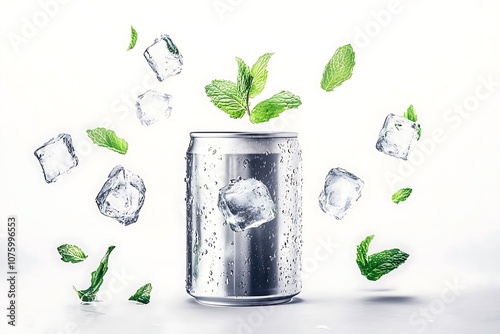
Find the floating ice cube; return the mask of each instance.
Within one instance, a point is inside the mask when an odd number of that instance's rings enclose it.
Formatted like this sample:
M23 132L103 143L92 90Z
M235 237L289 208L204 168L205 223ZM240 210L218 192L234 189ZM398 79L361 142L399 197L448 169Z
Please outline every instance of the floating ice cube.
M78 158L75 153L72 143L72 137L68 134L62 133L48 141L35 151L34 154L37 158L42 168L46 183L56 182L60 175L65 174L78 165Z
M167 94L151 90L148 90L143 94L139 96L136 102L137 116L140 121L142 125L148 126L155 123L163 118L167 118L170 116L172 109L171 104L172 96Z
M145 50L144 55L148 63L156 75L158 80L162 81L181 72L183 63L183 58L176 46L172 41L169 36L165 34L155 40L155 42Z
M411 148L418 138L418 125L404 117L392 114L389 114L386 118L380 132L376 147L379 151L391 156L405 160L407 160Z
M115 219L124 225L128 225L134 223L138 220L139 213L144 203L146 189L143 180L137 175L132 173L118 164L110 173L107 180L95 199L101 213L106 216Z
M326 177L323 190L321 192L319 198L319 203L322 210L339 220L344 218L347 210L359 199L364 183L361 179L345 170L341 168L334 168L329 171Z
M258 180L252 178L246 179L239 178L232 181L226 186L220 189L219 193L218 204L219 209L232 230L236 232L240 232L250 228L254 228L271 221L275 218L275 214L276 208L268 189L265 184Z

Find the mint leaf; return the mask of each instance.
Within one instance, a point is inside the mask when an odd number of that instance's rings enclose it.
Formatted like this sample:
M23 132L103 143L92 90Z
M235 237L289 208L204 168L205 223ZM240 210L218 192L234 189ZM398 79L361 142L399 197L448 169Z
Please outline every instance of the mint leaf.
M413 122L417 122L418 118L413 106L414 105L410 105L407 110L404 114L404 117ZM418 128L418 136L417 140L419 140L421 136L421 129L420 124L417 124Z
M287 91L283 91L279 93L266 100L262 101L256 105L250 114L250 119L252 123L260 123L269 121L270 119L278 116L285 110L289 109L296 108L302 104L300 98L296 95Z
M369 246L375 235L372 235L365 238L357 247L357 254L356 261L362 275L366 277L369 280L375 281L397 268L406 261L409 256L410 255L397 249L384 250L384 251L373 254L369 256L367 254Z
M404 201L410 196L412 192L412 188L402 188L400 189L392 195L392 201L397 204L400 202Z
M237 87L238 93L241 99L245 104L245 110L248 111L248 107L249 93L252 83L252 77L249 66L245 64L243 60L237 57L236 59L238 66Z
M83 251L77 246L75 245L63 244L57 248L57 250L61 256L61 260L65 262L72 263L78 263L84 261L87 257Z
M129 44L127 51L128 51L134 48L136 44L138 36L138 34L134 27L131 24L131 36Z
M128 143L123 139L117 136L113 130L108 130L104 128L97 128L95 129L86 131L89 137L96 145L107 148L118 153L122 154L126 154L128 147Z
M205 91L207 95L211 100L214 105L220 109L228 114L232 118L241 118L245 113L247 109L247 102L243 99L241 97L237 88L237 84L230 81L224 80L213 80L211 84L210 84L205 87Z
M99 290L103 282L104 275L105 275L108 269L108 262L109 256L115 247L116 246L110 246L107 251L105 255L102 259L98 267L95 271L91 273L91 284L89 288L85 290L76 290L75 286L73 288L77 293L79 298L84 302L90 302L95 300L96 294Z
M355 54L351 45L347 44L337 49L332 57L326 65L323 72L323 76L321 82L321 88L328 92L333 91L333 89L339 86L351 77L355 63Z
M249 91L252 84L252 77L249 66L241 59L237 57L236 56L236 61L238 65L237 88L241 98L247 100Z
M266 53L258 58L258 59L251 69L251 74L253 78L249 94L249 98L253 98L260 94L263 90L267 81L268 74L267 67L269 61L273 53Z
M367 237L362 241L358 247L357 245L357 256L356 261L360 267L361 268L366 266L368 262L368 255L367 255L370 242L371 242L374 237L374 235L372 235Z
M404 114L404 117L411 121L416 122L418 118L415 111L413 106L411 105L410 105L407 110Z
M409 254L403 252L398 249L389 249L369 256L368 270L365 271L365 275L369 281L370 280L375 281L379 279L384 275L392 271L397 268L406 261L409 256Z
M148 304L150 301L150 295L152 290L152 286L149 282L147 284L138 289L136 293L128 299L130 300L139 302L143 304Z

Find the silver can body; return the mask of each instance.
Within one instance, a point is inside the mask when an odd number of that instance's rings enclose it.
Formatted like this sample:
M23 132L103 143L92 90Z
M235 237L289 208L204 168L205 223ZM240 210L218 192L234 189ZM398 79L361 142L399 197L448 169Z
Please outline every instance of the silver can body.
M301 152L296 133L192 132L186 156L186 180L187 238L186 291L200 303L219 305L267 305L287 302L301 291L302 209L302 163ZM274 219L259 226L235 232L228 225L218 207L219 190L238 178L246 179L253 178L265 184L276 207Z

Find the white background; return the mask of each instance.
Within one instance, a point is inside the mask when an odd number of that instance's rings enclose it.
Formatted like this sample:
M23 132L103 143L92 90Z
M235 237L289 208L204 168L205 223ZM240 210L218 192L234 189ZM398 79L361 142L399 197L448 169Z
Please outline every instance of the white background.
M471 331L494 334L500 329L499 276L500 207L497 202L500 183L498 154L500 110L500 3L492 0L456 1L266 1L262 0L132 1L3 1L0 6L0 66L1 230L4 253L7 215L17 215L19 222L18 333L194 332L201 330L208 333L327 332L354 333L467 333ZM191 131L298 131L304 158L304 288L294 304L269 308L222 309L196 305L184 291L185 254L184 157ZM265 52L272 52L267 87L253 103L286 89L302 97L303 105L268 123L253 126L246 117L235 121L211 104L203 89L213 78L236 80L235 55L251 64ZM100 214L94 200L109 171L119 163L142 177L147 187L146 200L137 224L126 227ZM401 114L413 103L422 127L422 139L407 163L385 155L374 149L378 133L387 113ZM322 212L316 201L329 168L343 167L366 181L361 199L341 222ZM46 184L33 152L48 139L62 132L71 134L80 160L79 166L53 184ZM356 245L369 234L376 234L370 252L397 247L411 254L406 264L374 283L361 276L354 260ZM185 57L182 73L159 84L141 53L154 39L167 32ZM151 88L174 95L174 107L171 117L149 127L140 125L133 106L136 96ZM357 55L352 78L329 94L319 86L323 68L337 47L351 43ZM103 288L108 299L98 310L81 308L71 285L86 289L91 273L109 245L116 245ZM91 144L84 130L101 126L112 128L129 143L129 152L124 156ZM60 261L56 249L61 243L79 244L90 257L76 266ZM141 307L126 303L126 299L145 282L153 283L152 303ZM390 198L399 187L415 189L408 201L395 205ZM140 35L135 49L127 52L131 23ZM6 305L7 284L2 278L0 286L1 305ZM6 255L1 255L2 272ZM460 287L455 294L448 287Z

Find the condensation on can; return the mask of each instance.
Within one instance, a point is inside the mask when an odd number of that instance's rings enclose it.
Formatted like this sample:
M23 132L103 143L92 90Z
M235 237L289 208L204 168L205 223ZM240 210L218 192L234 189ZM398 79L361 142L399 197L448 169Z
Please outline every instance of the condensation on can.
M296 133L274 132L192 132L186 156L186 215L187 219L186 266L186 291L200 303L216 305L231 305L240 306L277 304L287 302L301 291L302 215L302 163L301 152ZM275 219L256 227L235 233L226 222L218 207L219 190L237 178L255 178L266 185L276 208Z

